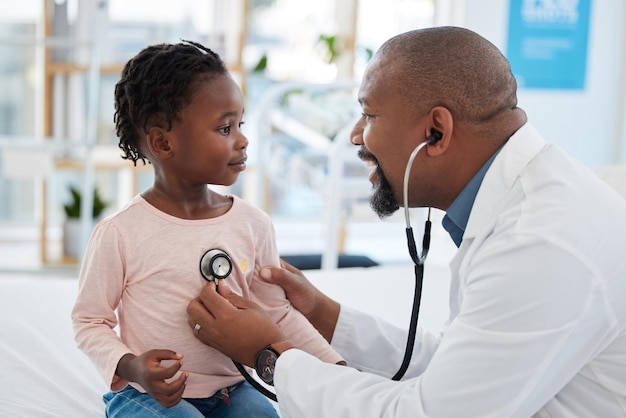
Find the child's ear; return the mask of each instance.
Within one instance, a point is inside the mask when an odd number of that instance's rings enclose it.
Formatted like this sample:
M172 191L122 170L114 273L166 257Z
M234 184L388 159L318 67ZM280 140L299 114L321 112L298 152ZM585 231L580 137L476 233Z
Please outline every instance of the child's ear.
M157 159L167 159L173 155L173 150L168 139L168 133L159 127L155 126L150 128L146 136L146 141L149 152Z

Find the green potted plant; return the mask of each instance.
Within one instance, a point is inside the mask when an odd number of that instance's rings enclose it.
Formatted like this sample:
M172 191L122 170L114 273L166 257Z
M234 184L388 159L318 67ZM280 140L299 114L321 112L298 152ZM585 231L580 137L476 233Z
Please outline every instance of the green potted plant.
M78 257L80 248L81 226L80 214L81 214L82 195L80 190L74 186L70 184L69 189L71 197L70 201L64 204L64 210L66 217L63 226L63 253L65 257L74 258ZM103 200L97 187L94 189L92 219L91 217L92 228L99 219L104 211L108 206L107 202Z

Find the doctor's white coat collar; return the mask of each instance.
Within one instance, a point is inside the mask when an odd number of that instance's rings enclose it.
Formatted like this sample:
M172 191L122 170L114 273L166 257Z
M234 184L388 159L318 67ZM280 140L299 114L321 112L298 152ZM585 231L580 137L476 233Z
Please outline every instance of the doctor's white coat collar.
M462 241L470 240L476 237L485 226L494 220L495 216L499 211L499 207L505 199L504 198L511 190L514 183L528 164L546 145L545 141L530 123L526 123L517 131L511 137L504 145L486 173L473 205Z

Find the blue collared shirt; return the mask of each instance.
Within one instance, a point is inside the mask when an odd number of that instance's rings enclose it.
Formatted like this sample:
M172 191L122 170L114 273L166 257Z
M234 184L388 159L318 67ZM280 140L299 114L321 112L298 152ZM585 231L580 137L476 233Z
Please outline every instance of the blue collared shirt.
M449 207L443 219L442 224L444 228L449 234L457 247L460 247L471 211L474 202L481 184L488 169L500 150L498 150L481 168L474 176Z

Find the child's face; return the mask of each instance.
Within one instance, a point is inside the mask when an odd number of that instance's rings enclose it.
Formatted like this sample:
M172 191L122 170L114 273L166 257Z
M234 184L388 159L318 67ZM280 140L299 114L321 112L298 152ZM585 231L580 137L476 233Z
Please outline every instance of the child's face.
M232 185L246 166L246 150L248 141L241 131L243 112L243 95L234 81L228 75L218 75L199 85L190 105L182 110L179 120L173 121L172 128L169 132L170 142L175 150L169 168L179 181L190 186L201 184Z

